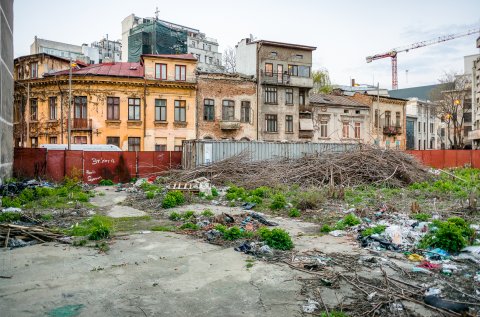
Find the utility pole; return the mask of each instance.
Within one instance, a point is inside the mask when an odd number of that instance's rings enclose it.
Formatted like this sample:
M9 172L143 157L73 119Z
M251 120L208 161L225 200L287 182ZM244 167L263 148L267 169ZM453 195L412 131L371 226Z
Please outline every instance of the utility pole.
M69 69L69 94L68 117L67 122L68 128L67 126L68 132L67 131L68 144L68 150L71 150L71 115L72 95L71 83L72 79L72 60L70 56Z

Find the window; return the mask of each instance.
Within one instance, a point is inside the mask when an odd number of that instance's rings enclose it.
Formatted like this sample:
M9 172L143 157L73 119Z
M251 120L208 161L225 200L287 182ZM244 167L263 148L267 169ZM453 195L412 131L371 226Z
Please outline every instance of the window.
M180 151L181 152L183 148L182 145L175 145L174 147L174 151Z
M57 98L55 97L49 97L49 119L52 120L56 120L57 118L57 113L56 102Z
M292 133L293 131L293 116L291 115L286 115L286 126L285 131L289 133Z
M424 149L427 149L426 144L426 140L424 140Z
M85 96L76 96L74 99L74 119L87 119L87 97Z
M348 121L344 121L343 123L342 136L344 138L349 138L349 123Z
M298 76L298 66L296 65L288 65L288 74L292 76Z
M120 119L119 114L120 107L119 105L120 101L119 97L107 97L107 120L118 120Z
M265 115L266 125L266 131L269 132L277 132L277 115L267 114Z
M354 127L354 136L356 139L360 139L361 137L361 123L359 122L355 122Z
M349 112L349 110L345 109L344 112L346 114L350 113Z
M57 137L50 137L49 139L49 143L52 144L57 144Z
M208 50L211 51L211 45L208 45Z
M386 127L390 127L391 123L391 112L389 111L385 111L385 125Z
M186 66L184 65L175 65L175 80L180 81L185 81L186 79Z
M271 57L274 58L276 58L278 54L276 53L278 52L272 51L271 53Z
M167 115L166 100L164 99L155 99L155 121L165 121L167 120L166 113Z
M30 63L30 78L37 78L38 76L38 64L36 63Z
M273 64L271 63L266 63L265 66L265 75L271 77L273 76Z
M266 87L265 94L265 103L273 104L277 104L277 88L275 87Z
M301 77L310 77L310 67L308 66L298 66L298 76Z
M212 64L213 60L213 58L211 57L208 58L208 63L211 64Z
M164 144L155 144L155 151L165 151L167 150L167 146Z
M248 101L242 101L241 104L241 122L251 123L250 122L250 102Z
M223 100L222 105L222 120L227 121L234 121L235 117L235 110L234 101L230 100Z
M140 138L138 137L129 137L128 140L128 151L140 151Z
M359 110L355 110L355 114L360 114L362 112Z
M174 121L177 122L186 122L186 101L184 100L175 100L174 103Z
M433 133L434 128L434 124L432 123L430 123L430 133Z
M38 138L36 137L32 137L30 138L31 142L31 147L33 148L37 148L38 146Z
M430 140L430 149L433 149L433 140L434 142L433 138L431 139Z
M215 116L214 113L214 100L210 99L204 99L204 121L214 121Z
M423 130L426 134L427 131L426 126L426 122L424 122L423 126Z
M418 150L421 150L421 140L418 140Z
M378 128L379 126L379 110L377 109L375 109L375 113L374 124L375 128Z
M128 101L128 120L140 120L140 98L129 98Z
M87 136L75 136L73 142L75 144L87 144Z
M421 124L422 123L418 122L418 132L421 132Z
M167 65L165 64L157 64L159 63L155 64L155 77L156 79L165 80L167 79Z
M289 105L293 105L293 89L291 88L286 88L286 104Z
M328 120L326 119L321 119L320 122L320 137L323 138L327 138L328 136Z
M303 59L303 55L299 54L297 54L294 56L298 59Z
M191 42L192 47L194 47L195 49L196 43L195 41L194 41Z
M399 127L401 126L401 116L400 112L396 112L396 125L394 126Z
M37 121L38 119L38 105L36 97L35 99L30 99L30 117L31 121Z
M305 105L305 92L304 90L300 90L299 93L299 105Z
M105 143L112 145L114 145L120 147L120 137L115 137L109 136L111 137L107 137L107 142Z

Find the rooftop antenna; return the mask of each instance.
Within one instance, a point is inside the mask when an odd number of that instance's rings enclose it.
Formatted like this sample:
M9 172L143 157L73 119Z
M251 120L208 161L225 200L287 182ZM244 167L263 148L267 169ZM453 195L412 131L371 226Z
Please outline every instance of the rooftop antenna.
M158 16L159 12L158 7L156 7L155 15L155 19L158 20Z

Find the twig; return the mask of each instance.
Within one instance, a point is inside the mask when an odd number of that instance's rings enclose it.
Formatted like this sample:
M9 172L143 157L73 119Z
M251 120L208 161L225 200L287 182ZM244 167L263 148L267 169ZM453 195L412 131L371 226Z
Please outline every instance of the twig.
M5 246L3 247L7 248L8 246L9 238L11 229L9 227L5 241Z
M320 300L324 307L326 312L327 316L330 316L329 311L323 300L322 296L321 295L320 289L318 287L316 290L319 296Z

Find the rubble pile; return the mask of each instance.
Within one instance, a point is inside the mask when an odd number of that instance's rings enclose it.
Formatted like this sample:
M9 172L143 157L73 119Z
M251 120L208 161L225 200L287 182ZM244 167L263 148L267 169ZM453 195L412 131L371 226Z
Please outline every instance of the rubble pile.
M62 234L60 234L42 226L27 226L12 224L0 224L0 246L13 248L52 241L55 241L63 243L70 243L70 239Z
M297 184L301 186L321 186L325 185L338 186L353 186L379 184L395 187L400 187L425 180L431 177L427 168L422 165L410 155L401 151L389 150L384 150L372 147L363 147L359 150L339 153L333 152L325 152L294 159L281 158L261 161L251 161L249 152L244 152L227 159L205 166L201 166L191 170L179 170L171 172L171 178L177 181L187 181L200 177L208 177L215 185L226 185L230 183L250 189L262 186L271 186L286 184L290 185Z

